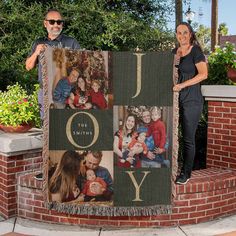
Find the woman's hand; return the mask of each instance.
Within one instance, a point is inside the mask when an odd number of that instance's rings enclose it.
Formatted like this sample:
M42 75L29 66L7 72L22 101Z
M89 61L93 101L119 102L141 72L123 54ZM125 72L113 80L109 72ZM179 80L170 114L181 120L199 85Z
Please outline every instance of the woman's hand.
M90 103L85 103L85 105L84 109L91 109L92 108L92 104Z
M133 155L142 153L143 152L143 148L140 146L138 146L134 145L132 149L132 151Z
M80 189L76 186L74 186L73 188L73 192L72 190L74 197L75 198L77 198L80 193Z
M133 160L136 159L130 156L125 160L128 161L131 165L133 162Z
M199 83L206 79L208 75L207 66L206 62L200 62L196 64L195 65L197 69L198 73L198 74L191 79L185 81L185 82L178 84L174 85L173 90L174 92L178 92L185 88Z
M114 138L113 149L116 154L120 157L122 158L122 153L120 149L119 148L119 139L116 135Z
M182 84L176 84L175 86L174 84L173 91L175 92L179 92L184 88Z
M82 202L84 201L84 196L86 195L82 194L78 196L77 201Z

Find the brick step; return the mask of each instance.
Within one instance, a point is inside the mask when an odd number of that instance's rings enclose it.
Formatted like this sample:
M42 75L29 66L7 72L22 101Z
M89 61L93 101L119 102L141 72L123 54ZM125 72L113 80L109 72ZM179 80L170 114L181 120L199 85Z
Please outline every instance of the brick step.
M180 193L195 193L205 191L211 191L236 186L236 172L235 170L225 169L210 168L206 169L196 170L192 172L192 176L189 182L185 185L176 185L177 190L177 194ZM43 181L37 180L33 177L39 173L26 173L28 174L21 175L19 179L19 182L20 186L31 188L42 189Z
M189 182L185 185L178 185L177 188L177 194L188 193L194 193L207 192L222 189L234 187L236 186L236 171L234 170L226 169L210 168L206 168L208 169L197 170L192 172L192 177Z
M82 215L72 215L55 211L56 210L48 210L44 205L44 201L42 189L43 181L36 180L33 176L37 173L26 174L19 177L18 202L18 216L24 218L43 222L65 224L89 226L118 227L157 227L193 224L209 221L221 217L236 214L236 171L225 169L227 170L209 168L208 169L193 171L191 180L185 185L175 185L176 191L173 200L173 204L172 213L149 216L104 216Z

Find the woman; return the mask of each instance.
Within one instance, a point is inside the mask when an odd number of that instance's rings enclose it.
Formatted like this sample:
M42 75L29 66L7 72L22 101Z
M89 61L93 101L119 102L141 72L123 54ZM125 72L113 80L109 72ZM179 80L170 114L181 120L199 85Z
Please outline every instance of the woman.
M84 109L90 109L92 108L91 99L90 93L87 90L86 82L84 78L80 76L78 79L76 88L75 89L73 92L71 92L70 96L68 100L68 101L70 108L75 109L75 108Z
M122 158L124 151L128 149L128 147L132 140L136 138L137 137L136 128L136 119L134 115L132 114L131 114L127 116L123 125L122 129L118 130L115 134L113 147L114 151L118 156L118 164L116 164L120 167L130 167L132 162L133 162L133 158L132 157L128 157L125 162L121 162L125 159ZM139 160L136 160L136 166L134 167L140 167L141 165ZM142 152L142 150L135 150L136 155L137 154Z
M78 187L76 184L76 180L78 180L78 176L82 176L84 172L82 163L84 158L80 156L77 152L73 151L66 151L63 155L59 163L58 164L56 169L49 182L49 190L51 194L51 201L64 202L72 201L72 200L76 199L79 195L81 190L81 186Z
M177 26L176 31L176 36L179 46L173 50L173 51L176 56L178 62L179 60L178 71L178 82L174 85L173 90L175 92L179 92L179 103L181 122L183 133L184 148L183 149L183 166L181 172L179 176L177 176L176 183L179 184L186 184L190 178L194 160L195 152L195 137L196 131L202 110L203 106L203 98L201 93L200 82L207 79L208 74L207 70L207 66L205 57L197 40L194 32L191 26L187 22L182 22Z

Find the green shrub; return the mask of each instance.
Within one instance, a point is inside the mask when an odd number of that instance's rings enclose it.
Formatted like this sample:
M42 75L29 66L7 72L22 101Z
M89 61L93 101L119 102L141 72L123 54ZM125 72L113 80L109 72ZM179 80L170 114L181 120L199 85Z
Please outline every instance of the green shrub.
M0 91L0 124L7 126L13 126L15 127L24 124L31 124L37 127L41 126L40 125L40 116L39 112L38 99L37 100L38 95L39 85L35 85L35 88L32 94L28 95L26 90L21 87L17 82L15 85L9 85L6 91Z
M205 84L218 85L232 85L233 83L228 79L227 74L227 69L228 67L232 67L236 69L236 57L235 48L234 44L228 43L226 43L225 47L221 48L218 46L216 47L214 52L211 53L208 57L208 66L209 64L208 78L205 82Z

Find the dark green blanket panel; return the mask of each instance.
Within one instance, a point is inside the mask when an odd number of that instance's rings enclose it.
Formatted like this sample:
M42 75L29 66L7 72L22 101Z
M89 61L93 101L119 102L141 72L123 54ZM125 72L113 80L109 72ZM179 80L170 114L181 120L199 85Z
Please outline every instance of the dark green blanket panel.
M113 110L83 110L61 109L50 109L50 126L49 130L50 134L49 143L49 150L69 150L86 149L99 151L112 150L113 148ZM98 136L93 145L94 137L96 134L95 128L96 124L98 125ZM66 132L66 127L69 127L69 131ZM69 134L71 134L71 140L69 135Z
M161 168L142 168L138 169L130 168L125 169L123 168L115 168L114 183L114 206L140 206L163 205L171 205L171 192L170 194L171 184L170 177L171 173L171 169Z
M113 64L112 68L114 96L114 104L122 106L155 106L162 107L164 106L173 107L173 95L172 91L173 83L172 77L173 55L169 52L144 52L141 56L136 53L128 52L116 52L112 54L112 60ZM171 205L171 168L119 168L115 165L114 172L114 206L134 206ZM115 160L117 157L115 154Z
M112 52L112 59L113 63L112 70L114 94L114 105L133 105L138 106L142 105L155 106L171 106L173 101L172 86L173 88L172 75L173 55L169 52L146 52L141 58L141 90L138 96L131 98L136 95L137 87L137 78L138 74L137 69L137 56L135 53L127 52Z

